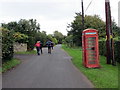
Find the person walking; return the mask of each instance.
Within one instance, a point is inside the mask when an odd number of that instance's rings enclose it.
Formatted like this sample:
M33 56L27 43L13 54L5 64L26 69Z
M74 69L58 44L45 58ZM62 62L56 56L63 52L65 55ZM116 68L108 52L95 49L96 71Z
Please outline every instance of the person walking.
M51 54L51 41L49 39L46 43L46 44L48 48L48 53Z
M40 41L40 46L41 54L43 54L42 47L43 47L43 43L41 42Z
M38 55L40 55L40 45L41 47L40 41L37 41L37 43L35 45L37 52Z
M51 47L53 51L54 44L55 43L51 42Z

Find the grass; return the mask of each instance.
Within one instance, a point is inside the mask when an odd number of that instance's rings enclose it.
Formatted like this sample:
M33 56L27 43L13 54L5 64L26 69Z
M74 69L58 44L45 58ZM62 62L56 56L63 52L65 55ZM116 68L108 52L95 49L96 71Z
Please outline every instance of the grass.
M21 63L20 60L16 59L11 59L13 60L8 61L4 63L3 62L2 68L2 72L5 72L10 69Z
M32 51L20 52L15 52L15 54L36 54L36 50L32 50Z
M91 68L85 68L82 64L82 52L80 48L75 49L73 48L69 48L64 45L61 47L66 51L67 51L69 55L73 57L72 60L73 64L85 75L86 75L89 80L94 84L95 88L118 88L118 66L107 65L106 62L106 57L102 56L100 56L100 62L101 68L97 69L99 68L95 69Z
M3 72L5 72L10 69L16 66L16 65L20 64L20 61L17 59L12 59L12 60L5 62L2 66L1 68L0 66L0 73ZM15 54L36 54L36 51L34 50L30 51L22 52L15 52Z

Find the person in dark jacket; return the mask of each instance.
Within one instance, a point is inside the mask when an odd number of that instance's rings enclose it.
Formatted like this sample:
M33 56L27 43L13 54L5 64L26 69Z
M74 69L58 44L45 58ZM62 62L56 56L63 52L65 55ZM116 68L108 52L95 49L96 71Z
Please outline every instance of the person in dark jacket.
M41 47L40 41L37 41L37 43L35 45L37 52L38 55L40 55L40 45Z
M48 53L51 54L51 41L49 39L46 43L46 44L48 48Z
M43 54L42 48L43 46L42 42L40 42L40 46L41 54Z
M53 51L54 44L55 43L51 42L51 47Z

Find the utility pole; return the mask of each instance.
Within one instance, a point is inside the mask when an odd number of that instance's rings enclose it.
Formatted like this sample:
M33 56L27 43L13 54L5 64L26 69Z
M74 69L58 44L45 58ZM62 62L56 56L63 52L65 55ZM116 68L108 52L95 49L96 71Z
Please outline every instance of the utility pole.
M82 12L82 26L83 24L82 28L84 31L84 11L83 0L81 0Z
M112 61L112 65L116 65L116 63L114 57L114 47L113 36L112 29L111 16L110 4L109 0L105 0L105 5L106 19L106 33L107 39L106 43L107 53L107 64L111 64Z

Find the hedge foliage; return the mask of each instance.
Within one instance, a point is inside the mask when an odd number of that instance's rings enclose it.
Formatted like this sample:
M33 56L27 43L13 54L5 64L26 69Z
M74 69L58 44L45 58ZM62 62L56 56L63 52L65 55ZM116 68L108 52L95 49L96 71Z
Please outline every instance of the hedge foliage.
M120 55L119 57L120 53L120 48L119 50L120 46L120 41L114 41L114 48L115 60L120 63ZM100 55L106 56L106 41L99 41L99 51Z
M15 42L22 43L27 43L28 41L28 36L24 34L21 34L20 32L16 32L13 34L14 40Z
M4 62L12 59L13 55L13 41L14 41L13 37L13 33L10 31L4 28L0 28L0 30L2 33L2 61Z
M116 41L114 45L115 47L115 60L119 62L120 64L120 41Z
M106 41L99 41L99 54L105 56L106 56Z

